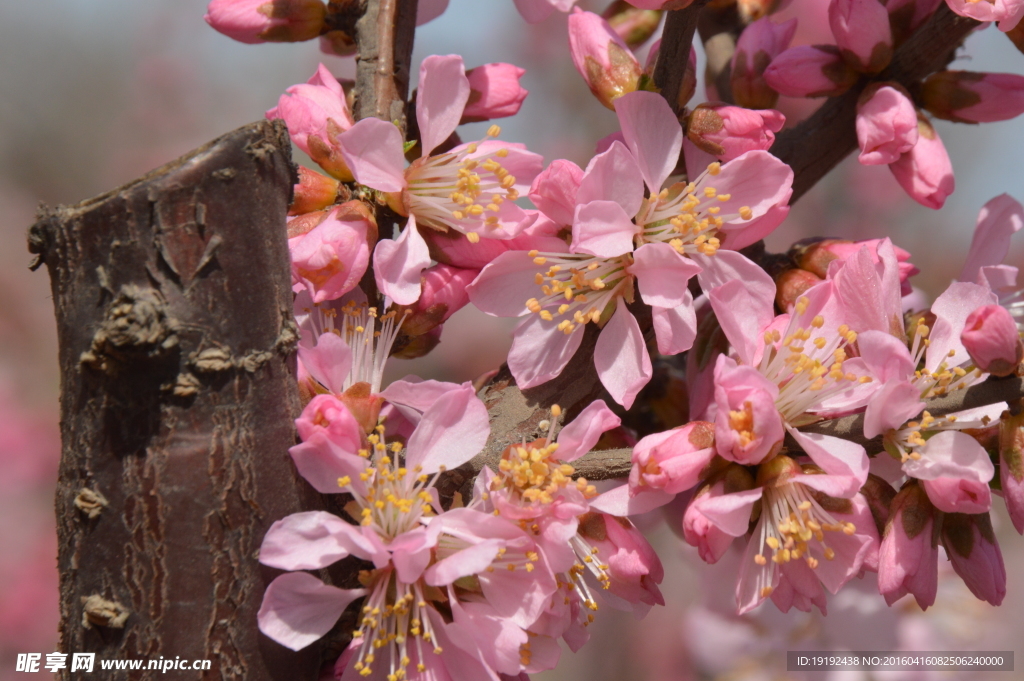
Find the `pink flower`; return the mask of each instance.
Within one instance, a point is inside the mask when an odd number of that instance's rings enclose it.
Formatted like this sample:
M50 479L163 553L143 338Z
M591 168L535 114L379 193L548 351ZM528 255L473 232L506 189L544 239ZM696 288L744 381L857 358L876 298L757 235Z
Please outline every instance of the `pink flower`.
M1003 194L990 200L984 205L979 213L969 252L962 270L958 277L960 281L977 283L997 291L1001 288L1000 283L1005 283L1015 289L1016 268L1001 265L1009 251L1011 236L1024 226L1024 207L1009 195Z
M518 145L501 144L491 139L501 132L499 126L492 126L485 140L458 146L445 154L431 155L453 132L461 119L470 95L470 87L460 56L428 56L421 64L416 108L422 156L405 169L403 141L400 131L391 123L371 118L361 120L339 137L344 157L358 182L379 191L392 194L393 207L415 218L417 224L444 232L451 229L464 233L472 240L481 238L511 238L526 226L528 215L514 203L539 171L543 159ZM396 266L380 279L394 284L396 275L407 283L396 296L386 286L381 289L403 305L415 302L420 274L405 260L395 261L399 247L425 250L422 239L413 235L407 245L388 245L387 261ZM412 231L408 226L403 235Z
M1008 311L1000 305L987 305L976 309L968 316L960 339L977 367L983 371L999 376L1007 376L1015 372L1024 356L1024 350L1015 321Z
M524 70L512 64L502 63L492 63L476 67L466 72L471 91L459 123L482 121L516 115L528 93L520 84L520 78L525 74Z
M1006 572L1001 553L988 513L968 515L957 513L943 516L942 535L943 544L954 569L961 577L968 588L977 598L996 606L1001 605L1006 593Z
M855 69L868 73L877 73L887 66L892 56L892 37L889 21L889 15L884 5L878 0L831 0L828 11L830 27L843 56Z
M341 153L338 135L353 126L353 120L341 85L324 65L320 64L316 73L304 84L292 85L279 99L278 106L265 112L268 119L283 119L288 127L292 140L328 173L342 181L351 181L353 177Z
M664 600L658 586L664 578L664 569L656 553L644 537L629 520L602 513L588 513L580 517L578 536L589 544L593 555L599 556L608 577L607 588L610 595L630 603L641 605L640 612L644 613L651 605L664 605Z
M911 257L910 253L892 243L887 239L873 239L854 242L840 239L825 239L815 242L803 249L797 257L798 266L822 279L827 277L830 264L836 260L844 262L859 252L862 248L866 248L873 262L876 266L883 262L878 251L883 242L888 244L895 256L898 270L901 296L909 295L911 288L909 278L919 273L919 269L909 261Z
M403 318L402 331L409 336L419 336L436 328L469 302L467 287L478 275L478 270L459 269L440 263L425 270L421 278L422 286L422 294L417 302L409 306L399 306L395 311L397 317Z
M936 117L957 122L978 123L1008 120L1024 113L1024 77L1007 73L980 73L965 71L943 71L929 76L922 85L921 96L925 108Z
M858 75L842 58L838 49L831 45L803 45L786 50L774 58L764 72L764 78L767 85L780 94L793 97L811 97L836 96L845 92L856 82Z
M730 464L727 468L710 478L695 494L687 507L683 517L683 531L685 540L691 545L696 547L702 560L710 564L717 563L732 543L735 536L725 531L705 515L702 510L705 504L709 505L710 512L717 521L722 517L722 504L732 502L744 505L748 495L740 495L739 492L746 492L756 489L755 481L748 469L740 465ZM723 495L734 495L725 500Z
M697 146L723 161L731 161L748 151L757 150L767 151L775 141L774 133L782 129L786 118L779 112L772 110L755 111L735 106L701 104L691 113L687 130L687 137Z
M289 249L291 254L293 283L296 290L303 288L308 291L314 303L337 299L355 287L363 275L369 262L369 255L376 239L376 229L368 217L358 210L362 203L351 202L334 208L324 220L307 233L289 239Z
M281 42L295 42L308 40L318 36L325 26L326 6L321 0L212 0L209 4L204 19L214 29L240 42L254 44L268 41Z
M610 109L614 109L613 101L624 94L634 91L643 72L641 66L627 45L601 16L575 8L569 19L569 38L571 55L576 68L600 102Z
M959 15L968 17L983 22L997 21L999 30L1005 32L1009 31L1017 25L1024 14L1024 3L1019 0L987 0L983 2L968 0L945 0L952 11Z
M764 72L771 62L789 46L797 26L796 19L776 24L767 16L748 25L740 35L732 61L731 80L731 87L734 100L739 106L751 109L769 109L775 106L778 95L765 81Z
M879 552L878 584L880 592L890 606L909 592L913 594L920 608L925 609L934 604L937 591L938 542L934 530L936 512L922 488L914 483L904 487L893 500L889 518Z
M935 209L941 208L945 200L954 190L954 180L951 162L943 144L936 131L924 117L919 115L919 130L918 143L889 166L894 176L909 196L922 205Z
M672 430L646 436L637 443L633 450L629 486L631 496L651 489L662 490L670 494L678 494L696 486L715 453L714 445L715 431L713 424L697 420Z
M859 161L865 165L889 164L899 159L902 154L909 151L918 142L918 122L917 113L912 101L900 86L882 85L869 88L864 92L858 102L856 126L858 140L861 150Z
M737 365L735 361L722 354L718 359L715 370L715 399L717 406L716 431L716 449L723 458L745 465L755 465L777 454L785 433L782 420L775 403L779 396L779 387L752 367Z

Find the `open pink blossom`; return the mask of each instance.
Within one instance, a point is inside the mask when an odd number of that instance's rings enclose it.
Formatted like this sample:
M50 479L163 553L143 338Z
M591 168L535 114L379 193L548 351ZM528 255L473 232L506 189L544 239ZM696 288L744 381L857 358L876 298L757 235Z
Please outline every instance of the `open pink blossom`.
M901 88L888 85L883 85L865 91L858 102L856 129L861 152L858 160L865 165L887 164L898 160L902 154L910 150L918 142L918 128L917 113L913 103Z
M961 432L945 431L934 435L918 451L919 457L911 459L902 465L907 474L920 480L932 504L941 511L948 513L985 513L991 508L991 498L988 485L994 474L994 467L985 449L972 437Z
M909 196L922 205L935 209L941 208L946 198L953 192L955 184L951 162L944 146L935 129L923 116L919 116L919 132L917 144L889 166L894 176Z
M339 82L324 65L320 64L316 73L304 84L293 85L279 98L278 105L266 112L267 119L283 119L287 125L292 140L317 163L333 176L342 181L351 181L353 176L342 155L338 136L353 125L354 121L348 107L343 90Z
M671 430L646 436L637 443L633 450L629 486L632 495L656 489L672 494L683 492L697 485L703 471L714 455L714 427L711 423L696 421Z

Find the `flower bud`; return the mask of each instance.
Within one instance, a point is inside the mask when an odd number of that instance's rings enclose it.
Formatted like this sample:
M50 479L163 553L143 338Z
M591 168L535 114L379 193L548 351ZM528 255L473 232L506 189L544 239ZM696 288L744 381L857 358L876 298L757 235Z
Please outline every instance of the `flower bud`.
M635 49L651 38L660 24L662 12L655 10L641 9L632 5L624 0L615 0L601 15L623 40L630 49Z
M377 237L376 227L361 201L352 201L335 208L318 224L306 233L289 239L289 248L291 255L293 285L299 289L305 288L316 303L337 299L355 287L365 272Z
M841 57L837 47L830 45L806 46L793 47L778 55L764 71L765 82L778 93L786 96L801 97L837 96L847 91L858 80L858 75Z
M1007 32L1018 26L1021 19L1024 15L1024 0L947 0L947 4L954 13L983 22L999 22L998 27L1000 31Z
M887 9L879 0L831 0L828 10L829 24L843 58L856 70L867 73L878 73L888 65L892 57L892 37Z
M864 247L868 248L873 261L877 264L881 261L876 251L881 239L862 240L857 242L841 239L812 239L798 242L791 248L789 254L799 267L813 273L821 278L826 278L829 264L834 260L845 261ZM909 277L917 274L921 271L909 261L912 254L893 244L893 250L897 260L901 286L901 292L904 296L910 292Z
M755 485L753 477L747 469L736 464L729 464L727 468L715 475L694 494L683 515L682 526L685 541L698 549L701 559L710 564L714 564L720 559L731 544L734 537L720 528L706 517L702 509L705 503L726 495L753 489Z
M797 19L777 24L766 17L753 22L740 34L732 60L731 77L731 88L734 100L739 106L751 109L769 109L775 107L779 94L765 82L764 72L775 57L782 53L789 45L797 27Z
M913 594L919 606L924 610L934 604L937 591L937 573L938 547L934 536L935 510L924 491L918 484L911 482L903 487L893 500L889 517L879 551L878 589L890 606L909 592Z
M300 165L298 169L299 182L294 187L294 198L287 214L294 216L324 209L334 204L338 193L339 184L337 180L323 175Z
M944 515L942 525L942 542L953 568L976 597L993 605L1000 605L1006 593L1006 573L1003 560L988 513L970 515L957 513Z
M975 364L980 370L1002 377L1015 373L1024 355L1024 345L1021 341L1015 321L1007 309L996 303L975 309L967 318L961 336L961 341Z
M1013 415L1005 411L999 425L999 459L1000 481L1004 499L1008 513L1014 526L1020 534L1024 535L1024 412Z
M919 203L929 208L938 209L942 207L946 198L954 191L955 183L951 161L939 136L928 120L919 113L918 120L919 132L918 143L910 150L889 166L894 176L909 196Z
M889 17L894 45L899 45L905 40L942 4L942 0L888 0L886 7Z
M421 275L421 294L416 303L406 306L396 306L397 319L403 319L401 331L408 336L418 336L426 333L446 321L457 311L466 305L469 301L467 288L479 274L479 270L458 268L443 264L437 264L423 271Z
M768 150L775 141L774 133L780 131L786 118L780 113L771 109L756 111L735 106L721 105L701 104L690 115L687 126L687 136L697 147L717 157L724 162L730 161L749 151L758 150Z
M714 424L701 421L696 421L671 430L646 436L637 443L633 450L629 483L631 496L646 488L659 489L671 494L677 494L696 486L714 455Z
M780 310L789 311L799 298L809 289L822 281L821 277L805 269L791 268L781 271L776 280L776 304Z
M856 130L861 152L858 159L863 165L880 165L894 162L917 143L918 135L917 112L908 94L897 83L885 84L873 84L865 89L858 101L857 109Z
M268 119L284 119L293 141L327 172L341 181L352 181L353 177L342 156L340 147L336 139L337 135L354 125L341 84L321 63L316 74L304 84L291 85L279 99L278 106L265 112Z
M957 122L978 123L1008 120L1024 113L1024 76L1005 73L981 73L965 71L944 71L930 75L921 86L921 99L925 108L936 117Z
M209 4L204 19L214 29L242 43L253 44L265 42L296 42L308 40L318 36L325 25L326 7L321 0L213 0Z
M640 64L624 42L600 15L575 8L569 19L568 27L571 55L577 71L583 76L591 90L601 103L608 108L614 110L613 101L619 96L636 90L642 71Z
M518 82L526 71L512 64L502 63L490 63L465 71L470 85L470 94L460 124L483 121L516 115L528 93Z

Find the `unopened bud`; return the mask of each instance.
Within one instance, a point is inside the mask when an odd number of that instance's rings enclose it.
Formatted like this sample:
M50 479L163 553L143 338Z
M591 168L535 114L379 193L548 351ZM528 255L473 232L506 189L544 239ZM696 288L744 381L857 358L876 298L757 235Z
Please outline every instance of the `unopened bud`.
M214 29L240 42L251 44L266 42L299 42L318 37L325 25L326 7L321 0L213 0L209 4L204 19Z
M788 49L777 56L765 70L764 77L767 84L779 94L795 97L810 97L837 96L847 91L857 80L859 76L841 57L838 48L832 45L805 45Z
M641 9L632 5L624 0L615 0L601 15L623 40L630 49L635 49L650 39L660 24L662 12L657 10Z
M326 176L300 165L298 169L299 182L294 186L294 199L287 214L294 216L324 209L335 203L340 183L335 179Z
M976 597L993 605L1000 605L1006 593L1006 570L988 512L977 514L950 513L943 517L942 528L942 542L954 571L961 577L968 588Z
M1016 324L1008 310L1000 305L985 305L975 310L967 317L961 339L976 366L983 371L1002 377L1015 373L1024 355L1024 346L1021 342Z
M892 35L889 23L889 15L884 5L878 0L831 0L828 11L830 26L842 56L856 70L867 73L878 73L888 65L892 57Z
M954 191L955 183L951 162L947 152L935 129L925 117L919 113L918 118L919 133L917 144L888 167L909 196L922 205L935 209L941 208L946 198Z
M614 111L613 101L619 96L635 90L643 72L638 61L625 43L606 21L596 14L575 8L569 19L568 27L571 55L577 71L583 76L591 90L601 103Z
M929 76L922 85L921 98L925 108L936 117L957 122L978 123L1008 120L1024 113L1024 76L1005 73L982 73L963 71L943 71Z
M479 274L479 270L458 268L443 264L437 264L425 270L421 276L421 294L416 303L406 306L398 306L394 307L398 319L403 319L402 332L409 336L417 336L427 333L447 320L453 314L467 304L469 300L467 288Z
M776 280L776 304L780 310L786 311L790 309L802 295L813 286L821 282L821 278L810 272L803 269L794 268L783 271Z
M766 17L753 22L740 34L732 60L731 77L731 87L733 98L737 105L751 109L769 109L775 106L779 94L764 81L764 72L775 57L782 53L789 46L797 26L797 19L777 24Z
M894 162L917 143L919 134L916 109L908 94L898 83L873 83L865 89L858 101L857 107L856 130L861 152L858 159L863 165L882 165Z
M470 95L463 113L460 123L477 122L516 115L529 92L520 86L520 78L525 74L525 70L509 63L493 63L480 66L467 71L466 75L470 85Z
M690 115L687 127L687 136L697 147L717 157L723 161L730 161L749 151L770 149L775 139L774 133L780 131L786 119L780 112L772 110L755 111L736 106L701 104Z

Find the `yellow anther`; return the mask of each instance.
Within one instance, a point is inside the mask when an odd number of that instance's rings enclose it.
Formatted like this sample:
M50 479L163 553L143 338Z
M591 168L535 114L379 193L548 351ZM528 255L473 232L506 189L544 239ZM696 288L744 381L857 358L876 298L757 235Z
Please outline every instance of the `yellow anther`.
M487 133L487 137L498 137L502 131L499 125L493 124L488 128Z

